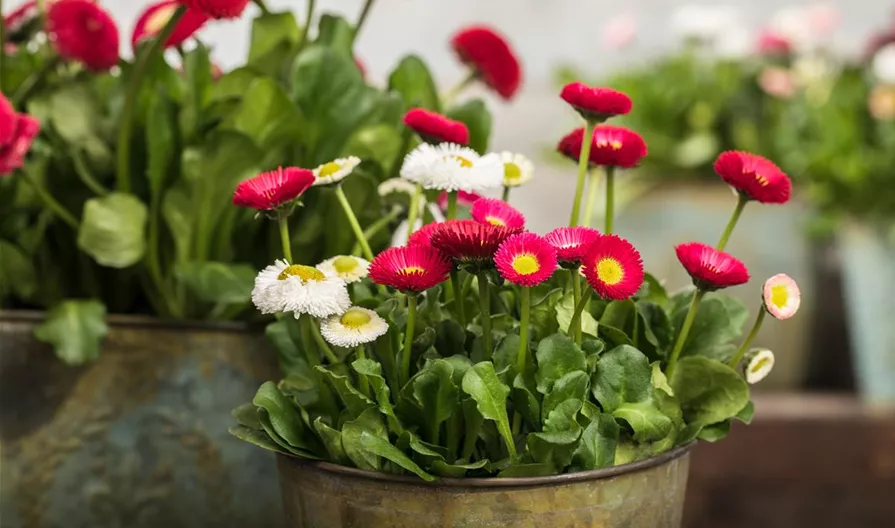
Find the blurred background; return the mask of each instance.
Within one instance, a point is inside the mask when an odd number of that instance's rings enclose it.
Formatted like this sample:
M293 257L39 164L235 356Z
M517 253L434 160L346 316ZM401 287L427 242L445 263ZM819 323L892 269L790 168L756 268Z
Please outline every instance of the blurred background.
M537 163L535 182L514 192L513 203L527 215L531 229L543 233L565 222L574 192L575 166L553 154L556 141L579 122L557 95L563 83L574 80L621 89L633 97L635 110L623 123L645 136L651 152L642 167L621 177L622 210L618 230L642 251L647 268L674 289L688 284L671 248L674 241L716 241L736 201L711 171L711 163L722 150L741 149L763 154L777 163L795 179L795 204L785 207L752 204L746 211L728 249L746 262L756 280L737 291L753 311L760 305L758 282L782 272L798 280L805 300L798 316L785 324L770 320L755 343L776 352L776 369L760 387L755 424L737 429L724 443L699 445L690 480L687 526L883 526L895 516L895 421L890 404L895 398L895 155L895 8L886 0L816 3L749 0L693 4L672 0L585 1L577 0L461 0L447 1L379 0L356 48L372 82L382 85L398 59L409 52L424 57L442 88L454 85L466 74L447 45L456 29L476 22L491 25L507 35L524 63L524 87L512 103L503 102L480 87L470 89L488 101L495 120L491 149L523 152ZM224 71L245 61L251 16L236 21L211 24L201 36ZM134 20L149 2L116 0L104 3L119 21ZM355 17L362 0L319 1L318 9ZM267 0L270 9L305 9L298 0Z

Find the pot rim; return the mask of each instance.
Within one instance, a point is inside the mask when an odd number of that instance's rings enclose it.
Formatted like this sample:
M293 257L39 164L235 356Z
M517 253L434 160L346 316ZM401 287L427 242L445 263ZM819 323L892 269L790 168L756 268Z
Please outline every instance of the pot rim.
M105 319L108 324L115 327L162 328L180 330L210 330L239 333L250 332L254 328L249 324L244 322L230 321L212 321L168 319L143 315L108 314ZM35 324L40 324L45 320L47 312L38 310L12 310L0 309L0 322L21 322Z
M428 482L417 477L402 475L394 475L363 470L327 462L313 461L277 453L281 463L296 465L318 471L343 475L347 477L391 483L418 486L458 488L503 488L556 486L593 480L599 480L641 471L658 466L687 455L697 442L693 441L654 457L626 464L593 470L541 477L475 478L451 478L439 477L434 481Z

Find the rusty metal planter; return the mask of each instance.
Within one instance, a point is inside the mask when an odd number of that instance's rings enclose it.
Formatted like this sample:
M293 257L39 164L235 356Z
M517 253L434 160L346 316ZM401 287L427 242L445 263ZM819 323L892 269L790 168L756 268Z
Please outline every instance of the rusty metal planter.
M599 470L545 477L493 479L442 479L431 484L415 478L374 473L327 463L311 462L284 456L277 456L287 528L440 528L447 527L506 528L587 527L614 528L676 528L680 526L689 466L689 445L648 460Z
M109 317L110 331L97 362L76 368L64 365L31 334L43 314L0 311L0 505L3 528L100 527L177 527L282 526L282 510L276 487L276 469L273 454L251 448L227 434L231 408L250 400L259 383L277 377L274 355L265 345L263 336L236 324L163 323L149 318Z

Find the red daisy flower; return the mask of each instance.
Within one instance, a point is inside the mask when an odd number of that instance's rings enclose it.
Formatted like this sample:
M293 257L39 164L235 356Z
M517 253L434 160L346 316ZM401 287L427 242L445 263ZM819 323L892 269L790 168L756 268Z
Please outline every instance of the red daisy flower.
M182 3L189 8L203 13L209 17L218 19L225 18L238 18L251 0L182 0Z
M467 145L469 140L469 132L467 126L463 123L446 117L438 113L421 108L415 108L408 111L404 116L403 121L406 126L410 128L426 142L431 144L448 143Z
M584 129L583 127L575 129L561 139L557 146L557 151L573 161L577 162L580 158L583 141ZM591 161L590 165L594 164Z
M290 167L285 169L281 167L273 171L262 173L238 184L233 197L233 203L238 206L253 208L259 210L272 210L297 198L301 195L314 183L315 179L312 171L306 169Z
M409 246L426 246L431 247L431 237L433 232L439 228L441 222L435 222L426 224L412 233L409 238L407 244Z
M135 51L140 41L147 38L155 37L165 26L181 4L181 0L164 0L148 7L137 20L131 39L132 46ZM202 27L210 19L207 15L199 11L189 8L180 20L166 43L164 47L172 47L181 45Z
M0 176L8 175L23 165L25 156L28 152L34 139L40 131L40 124L38 120L28 114L17 114L7 99L0 94Z
M59 0L50 4L47 14L47 30L49 38L59 55L66 59L80 61L90 69L97 71L107 70L116 65L119 59L119 33L115 22L109 13L91 0Z
M789 55L792 51L792 44L790 40L780 34L768 29L764 29L759 35L757 46L759 54L766 55Z
M495 253L502 242L512 235L520 232L522 230L480 223L474 220L451 220L438 224L439 228L432 233L430 240L432 246L451 258L465 265L482 266L490 266Z
M554 247L557 252L558 260L563 264L578 266L584 257L590 245L601 236L600 232L596 229L590 227L580 226L574 227L562 227L555 229L546 235L545 239Z
M369 267L368 275L374 283L392 287L404 292L420 292L429 289L446 280L451 269L451 265L448 259L435 248L423 246L402 246L387 249L375 257Z
M562 90L561 98L579 112L585 120L592 122L602 122L614 116L628 114L632 107L632 102L629 96L621 92L608 88L590 87L580 82L568 83Z
M469 208L477 201L483 198L483 196L477 193L460 190L457 193L457 202L458 206ZM441 210L447 210L448 200L448 191L444 191L437 197L437 204Z
M639 252L626 240L615 235L601 235L589 246L583 261L583 266L582 270L589 284L602 299L623 300L634 295L640 288L644 279L643 264Z
M623 127L608 125L600 125L595 128L590 156L590 162L601 166L612 166L624 168L631 168L637 166L641 160L647 153L647 145L641 136L635 132Z
M462 62L474 69L476 73L488 86L499 94L504 100L511 100L519 90L522 75L520 63L516 55L505 38L494 30L487 27L477 26L464 29L456 33L451 40L452 47Z
M501 275L508 281L515 284L528 287L535 286L549 279L557 268L557 256L556 251L546 239L533 233L526 232L510 236L499 247L494 258L496 266Z
M722 179L740 193L752 200L764 203L784 204L790 200L792 189L792 184L789 177L771 161L758 155L737 151L727 151L721 153L714 164L714 170Z
M471 212L473 219L481 223L516 229L523 229L525 225L525 218L522 213L504 201L497 199L484 198L478 200L472 205Z
M699 290L710 291L743 284L749 281L750 276L746 267L741 261L726 253L701 243L687 243L676 246L675 250L679 260Z

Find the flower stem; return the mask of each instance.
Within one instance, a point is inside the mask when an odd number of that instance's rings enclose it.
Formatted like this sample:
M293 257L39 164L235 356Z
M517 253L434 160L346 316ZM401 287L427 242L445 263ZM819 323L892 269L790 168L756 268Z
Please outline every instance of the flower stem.
M278 217L278 224L284 257L289 264L293 264L293 260L291 248L291 238L289 232L288 219L288 215L281 211Z
M135 63L125 97L121 115L120 127L117 144L117 190L124 192L129 192L131 187L130 174L130 152L136 105L143 78L151 62L163 53L165 44L188 9L185 5L180 5L157 36L152 41L149 48L139 55Z
M758 313L756 319L750 332L735 354L728 363L731 368L735 368L743 358L759 331L765 316L766 310L763 306Z
M571 285L572 283L573 303L576 309L581 299L581 286L578 269L571 269L569 270ZM581 342L583 337L582 332L582 325L578 324L574 329L574 338L577 343ZM570 333L572 332L572 328L570 327Z
M593 289L588 288L586 292L582 296L575 308L570 324L568 333L571 333L573 328L577 330L574 333L576 344L580 345L582 340L581 324L582 314L589 303L593 293Z
M364 232L365 239L369 241L373 237L379 234L379 232L386 227L400 215L401 211L400 207L395 207L387 214L368 226L368 227ZM358 255L361 251L360 243L356 242L352 250L352 255Z
M493 351L492 337L491 332L490 301L489 283L485 272L481 270L478 274L480 309L480 316L482 329L483 345L483 359L487 361L491 359Z
M54 214L76 231L79 229L79 222L64 206L53 197L45 187L41 184L26 170L22 170L21 172L40 198L50 210Z
M614 167L610 166L606 166L606 197L605 220L605 225L604 234L611 234L613 229L614 217Z
M311 327L314 340L323 353L331 364L338 364L340 361L331 348L322 336L319 327L319 322L315 324L312 321Z
M414 193L411 199L408 214L408 225L407 240L409 240L415 229L415 225L419 214L420 200L422 193L422 189L420 185L417 185Z
M341 185L338 185L335 192L348 220L366 259L372 261L374 257L373 253L359 223L343 190Z
M373 0L366 0L364 4L361 12L355 27L354 39L356 40L367 19L373 4Z
M449 191L447 197L447 219L452 220L456 218L458 191Z
M315 9L316 0L307 0L307 7L305 19L305 24L302 31L296 55L302 51L306 44Z
M95 194L99 196L106 196L110 191L97 181L95 177L89 169L80 153L77 149L72 149L71 153L72 159L74 165L75 171L83 183Z
M371 397L370 389L368 381L364 375L358 374L358 379L360 391L367 397ZM365 349L365 345L361 345L357 347L357 357L360 361L366 359Z
M589 159L592 143L592 138L595 125L588 121L585 125L580 154L579 159L578 176L576 189L570 221L570 228L579 225L579 219L582 195L583 195L585 180L589 164Z
M61 59L57 54L49 59L42 67L28 76L19 86L11 98L11 101L15 107L20 107L30 96L32 92L40 86L50 72L54 70L61 62Z
M442 107L443 109L451 105L456 98L470 85L475 81L478 76L477 72L475 70L471 70L462 80L445 92L441 99Z
M593 219L593 212L599 191L599 179L600 173L596 169L589 172L587 187L587 198L585 204L584 213L580 224L585 226L590 227Z
M463 293L463 289L459 277L459 273L457 269L452 269L450 273L451 284L454 294L454 301L458 318L458 322L465 331L466 325L466 319Z
M509 200L510 195L511 187L507 186L504 186L503 189L502 195L502 199L504 202L508 202Z
M405 337L401 361L401 386L407 383L410 377L410 367L412 351L412 345L414 337L417 306L416 294L412 292L407 294L408 308Z
M259 8L263 15L268 15L271 13L269 9L266 5L264 1L265 0L253 0L253 1L257 6Z
M731 235L749 199L742 192L739 196L737 205L718 243L717 248L719 251L723 251L726 246Z
M521 290L520 305L520 311L521 315L520 322L520 338L517 352L516 367L516 373L524 375L529 349L529 338L530 312L530 288L524 286Z
M666 371L666 376L671 377L690 330L697 314L702 298L706 292L702 290L696 290L694 296L671 354Z

